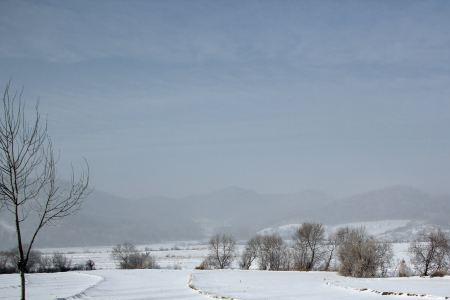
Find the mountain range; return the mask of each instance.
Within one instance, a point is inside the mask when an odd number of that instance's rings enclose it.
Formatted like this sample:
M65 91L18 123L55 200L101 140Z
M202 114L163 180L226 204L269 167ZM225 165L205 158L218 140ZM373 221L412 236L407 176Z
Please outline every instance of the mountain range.
M435 196L414 188L405 186L393 186L343 198L335 198L319 191L306 191L290 194L264 194L237 187L230 187L208 193L179 198L159 197L151 197L139 199L126 199L98 191L92 192L79 213L64 220L61 224L47 228L40 234L38 246L77 246L110 245L125 241L143 243L170 240L206 239L212 233L221 231L233 233L237 238L244 239L267 227L298 223L306 221L315 221L330 225L347 223L389 220L413 220L440 225L449 226L450 196ZM14 246L14 231L4 211L0 223L0 247L4 248Z

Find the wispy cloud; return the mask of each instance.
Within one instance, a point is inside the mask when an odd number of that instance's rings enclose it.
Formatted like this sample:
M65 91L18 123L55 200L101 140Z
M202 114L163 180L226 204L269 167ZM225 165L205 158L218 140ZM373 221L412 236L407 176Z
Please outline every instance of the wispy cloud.
M343 189L351 187L353 181L365 176L364 182L395 175L399 182L413 180L427 182L432 186L450 176L449 146L445 139L450 122L450 33L450 3L445 1L118 1L0 1L0 81L12 77L24 86L27 99L41 98L42 109L49 114L49 124L56 142L70 158L82 155L92 159L97 183L111 191L138 181L146 189L146 182L159 182L162 187L157 193L165 193L164 186L188 186L182 179L189 177L194 186L208 188L239 177L243 186L258 179L272 185L271 190L282 190L284 182L311 182L307 174L316 173L317 186L328 183L335 187L338 177ZM362 175L348 172L350 166L366 172ZM423 169L432 170L435 175L421 177ZM119 178L124 170L135 175ZM178 182L172 182L175 173Z

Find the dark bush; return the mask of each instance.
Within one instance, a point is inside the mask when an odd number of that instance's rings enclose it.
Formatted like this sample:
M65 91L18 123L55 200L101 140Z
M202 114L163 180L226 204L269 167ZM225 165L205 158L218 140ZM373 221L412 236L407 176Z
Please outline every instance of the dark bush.
M447 275L448 274L446 270L436 270L438 271L434 271L430 276L431 277L443 277Z
M52 264L55 272L65 272L71 270L72 263L70 259L66 258L68 257L62 254L63 253L55 252L52 257Z
M338 247L338 256L340 263L339 273L344 276L361 277L382 277L386 276L388 268L392 262L393 253L392 250L392 245L377 240L368 234L364 228L352 229L354 228L347 228L343 234L342 239Z
M124 243L118 245L113 248L111 254L113 258L121 269L150 269L159 268L153 256L152 257L148 248L141 252L137 250L137 249L133 244L129 243Z
M1 251L0 254L0 274L5 274L16 273L17 271L17 263L15 257L15 253L11 251Z

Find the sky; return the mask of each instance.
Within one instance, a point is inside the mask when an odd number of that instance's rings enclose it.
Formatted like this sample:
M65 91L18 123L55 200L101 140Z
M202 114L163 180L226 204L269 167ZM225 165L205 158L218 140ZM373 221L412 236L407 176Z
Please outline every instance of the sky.
M78 164L84 156L90 163L92 185L98 189L122 196L136 198L154 195L180 196L210 191L228 186L239 186L267 193L289 193L311 188L335 195L344 195L392 185L409 185L435 193L450 193L450 1L109 1L15 1L1 0L0 5L0 85L2 89L10 78L17 89L24 88L23 98L32 106L39 98L41 112L47 116L52 139L60 154L60 173L64 178L71 162Z

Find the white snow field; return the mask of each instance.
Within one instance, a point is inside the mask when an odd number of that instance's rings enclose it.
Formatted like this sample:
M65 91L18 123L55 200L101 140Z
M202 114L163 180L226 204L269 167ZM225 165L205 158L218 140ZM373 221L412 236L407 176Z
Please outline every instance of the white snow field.
M381 293L385 292L395 294L404 293L408 293L417 295L431 299L450 299L450 276L439 278L423 278L419 277L401 278L374 278L370 279L358 278L351 278L351 279L335 275L332 277L328 278L327 283L334 286L348 289L361 290L367 289L368 292L377 293Z
M83 263L88 259L93 259L98 270L87 272L75 272L27 275L29 300L65 299L133 300L156 299L210 299L215 298L245 300L288 300L309 299L313 300L382 299L450 299L450 276L442 278L399 278L365 279L346 278L330 272L285 272L226 270L202 271L194 269L208 253L207 245L200 242L175 242L162 244L143 245L138 248L150 247L162 269L150 270L117 270L111 256L111 247L67 248L40 249L47 255L57 251L63 253L72 259L73 264ZM9 300L18 299L20 291L18 274L0 275L0 300ZM394 244L396 266L401 258L407 258L408 244ZM174 268L180 268L183 270L170 270ZM242 251L242 244L237 248Z
M334 273L324 272L282 272L227 270L202 271L192 270L98 270L89 272L74 272L47 274L33 274L28 277L28 291L29 299L85 299L112 300L177 299L197 300L218 298L223 299L250 300L291 300L306 299L317 300L384 299L388 298L399 299L449 299L450 293L450 277L438 278L416 278L358 279L341 277ZM19 292L18 275L0 275L0 299L18 299Z
M143 245L137 245L136 247L143 251L146 247L150 249L158 264L163 268L169 269L178 268L191 270L198 266L207 255L208 251L208 244L194 241L178 241L173 242ZM61 253L70 258L73 264L83 264L89 259L93 260L97 269L115 269L116 265L111 256L111 251L114 246L96 246L92 247L77 247L55 248L42 248L38 250L45 254L50 255L55 252Z
M26 275L27 289L27 293L28 299L37 300L45 300L63 298L77 295L94 286L103 280L103 278L92 273L87 274L75 272L67 272L65 273L52 273L30 274ZM20 289L20 280L18 274L4 274L0 276L0 299L19 299Z
M195 291L188 287L188 281L190 276L190 272L185 270L100 270L92 272L101 276L105 279L98 285L88 290L76 298L78 299L123 300L152 299L174 299L199 300L206 299Z
M192 241L193 242L177 242L160 244L142 245L137 245L137 248L143 250L147 247L151 249L151 253L155 258L159 266L164 269L181 269L192 270L201 263L208 253L208 245L204 243ZM114 269L117 267L111 256L111 251L114 246L98 246L94 247L79 247L57 248L43 248L37 249L46 255L50 255L55 252L59 252L70 258L73 264L83 264L89 259L93 260L97 269ZM408 249L409 243L393 243L394 255L394 265L396 266L401 259L409 260ZM237 246L237 252L241 253L244 248L242 243ZM238 267L236 262L235 267Z
M360 279L348 278L339 276L335 273L319 272L283 272L224 270L222 271L203 271L192 274L190 284L202 294L215 298L250 300L274 299L285 300L296 300L300 299L319 300L334 299L338 300L355 299L386 299L387 295L392 294L391 297L407 299L450 299L450 277L440 278L415 278Z
M73 272L46 274L33 274L28 276L28 299L35 300L66 299L95 299L110 300L119 299L123 300L148 299L181 299L192 300L205 299L205 297L188 287L190 272L182 270L98 270L84 273L77 272ZM11 275L0 275L0 299L18 299L20 291L19 277L16 273Z

